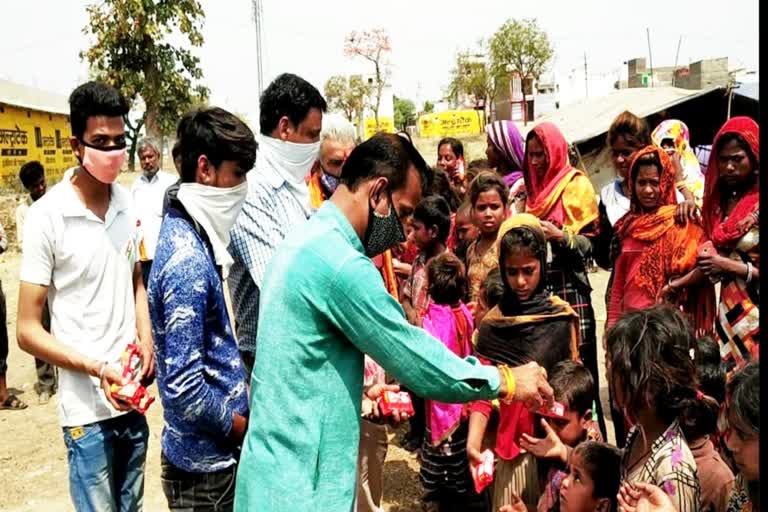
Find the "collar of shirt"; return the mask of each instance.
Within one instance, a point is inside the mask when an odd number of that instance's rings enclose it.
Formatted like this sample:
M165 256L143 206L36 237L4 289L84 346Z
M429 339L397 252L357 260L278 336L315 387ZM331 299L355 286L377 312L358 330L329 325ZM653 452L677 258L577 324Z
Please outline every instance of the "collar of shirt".
M65 187L66 191L62 198L61 212L64 217L85 217L102 222L95 214L84 205L74 188L70 180L63 180L61 184ZM129 209L130 207L130 197L117 183L110 185L110 199L107 212L103 221L107 228L119 213Z
M330 200L324 202L316 215L328 217L329 221L334 222L353 248L358 252L365 254L363 245L361 240L349 222L347 218L335 204Z
M159 175L161 171L158 169L152 177L153 178L147 178L147 177L143 172L140 178L140 179L146 183L151 184L156 183L159 179Z

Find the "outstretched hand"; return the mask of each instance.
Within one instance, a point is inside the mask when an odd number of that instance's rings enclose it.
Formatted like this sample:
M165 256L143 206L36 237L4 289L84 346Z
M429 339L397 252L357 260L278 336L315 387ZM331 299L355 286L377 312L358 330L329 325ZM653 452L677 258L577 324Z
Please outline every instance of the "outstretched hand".
M363 416L373 419L381 419L381 414L378 408L377 399L382 396L385 392L390 391L396 393L400 391L400 386L392 384L375 384L367 389L364 394L363 405L363 410L364 414L367 407L368 411L368 415L363 414ZM393 411L391 418L393 423L400 423L409 419L409 415L398 411Z
M676 512L676 507L666 493L661 489L654 485L646 483L640 483L630 484L626 483L621 486L618 496L619 512Z
M546 433L545 438L535 438L527 434L523 433L520 442L520 447L531 453L538 458L558 459L567 464L567 447L562 441L546 420L542 417L541 423Z

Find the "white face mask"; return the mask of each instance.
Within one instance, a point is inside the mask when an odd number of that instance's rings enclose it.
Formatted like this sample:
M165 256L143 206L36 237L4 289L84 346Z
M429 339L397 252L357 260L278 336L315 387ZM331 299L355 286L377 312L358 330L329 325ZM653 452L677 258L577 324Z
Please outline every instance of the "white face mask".
M285 180L295 184L302 183L310 171L315 161L319 157L320 142L310 143L294 143L263 135L259 135L257 139L259 144L259 153L277 169L281 172Z
M227 250L230 239L229 233L237 218L240 213L248 191L247 181L237 186L229 188L220 188L194 183L182 183L179 187L177 197L192 218L200 224L210 239L216 264L222 266L223 276L225 280L233 261Z

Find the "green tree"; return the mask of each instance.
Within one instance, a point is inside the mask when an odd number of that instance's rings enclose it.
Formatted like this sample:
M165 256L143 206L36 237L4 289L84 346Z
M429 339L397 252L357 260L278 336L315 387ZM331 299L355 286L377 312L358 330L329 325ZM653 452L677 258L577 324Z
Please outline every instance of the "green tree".
M204 103L210 91L200 83L202 76L198 58L190 50L203 44L201 29L205 14L198 0L102 0L97 4L88 5L89 23L82 31L94 39L93 46L79 54L81 58L86 59L96 77L113 85L123 93L133 107L139 98L144 105L144 113L139 121L129 123L128 130L133 133L130 164L132 169L136 139L143 123L148 134L162 143L165 135L173 132L180 117L193 105Z
M361 117L366 104L367 98L372 94L372 88L364 81L360 75L354 75L348 78L340 75L329 77L324 87L324 94L332 110L337 110L343 112L347 119L351 122Z
M489 47L490 53L490 65L493 75L497 77L503 76L507 77L512 73L519 73L522 80L537 80L544 71L546 65L555 53L546 33L538 25L536 19L525 19L519 20L509 19L501 26L491 38Z
M428 100L424 102L423 111L423 113L428 114L432 113L434 110L434 104Z
M348 57L361 57L374 65L374 85L375 99L372 106L377 128L379 127L379 113L383 90L388 83L389 75L387 56L392 50L389 36L384 28L375 28L371 30L359 32L353 31L346 37L344 51Z
M493 104L500 88L500 71L492 67L488 56L489 52L488 43L483 40L479 40L477 51L473 52L466 51L457 53L455 66L451 71L451 79L446 96L457 106L463 98L468 98L476 110L482 110Z
M394 123L397 128L404 131L406 127L414 124L416 120L416 110L414 102L410 100L394 96L393 100L394 106Z

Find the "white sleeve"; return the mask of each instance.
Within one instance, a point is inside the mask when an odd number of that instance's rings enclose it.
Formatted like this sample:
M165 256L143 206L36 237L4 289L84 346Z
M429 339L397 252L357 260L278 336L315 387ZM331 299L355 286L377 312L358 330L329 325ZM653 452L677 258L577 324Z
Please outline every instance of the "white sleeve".
M27 215L23 233L22 260L20 274L20 280L29 283L47 286L51 285L54 260L55 237L53 221L36 208L30 208Z

